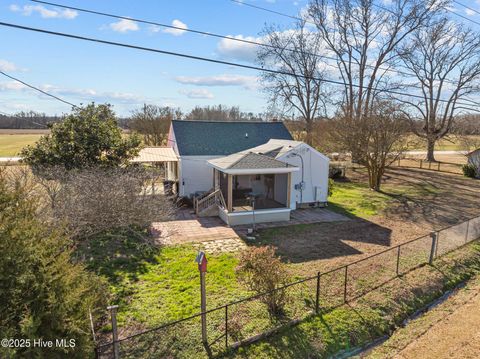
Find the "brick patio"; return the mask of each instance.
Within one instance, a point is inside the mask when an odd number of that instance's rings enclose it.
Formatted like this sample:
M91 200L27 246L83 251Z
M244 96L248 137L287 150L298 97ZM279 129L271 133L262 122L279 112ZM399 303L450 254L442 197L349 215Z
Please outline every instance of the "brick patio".
M177 211L175 219L170 221L152 223L152 230L161 244L169 245L189 243L197 243L203 246L212 241L219 241L218 246L212 243L207 246L221 247L217 250L221 252L221 248L225 243L226 251L232 251L236 249L242 249L245 245L241 238L247 235L247 230L252 225L244 225L233 227L229 227L218 217L197 217L194 213L192 209L181 209ZM323 208L317 208L313 209L300 209L291 212L291 221L265 223L257 224L257 229L269 228L303 224L326 222L344 221L349 220L347 217Z

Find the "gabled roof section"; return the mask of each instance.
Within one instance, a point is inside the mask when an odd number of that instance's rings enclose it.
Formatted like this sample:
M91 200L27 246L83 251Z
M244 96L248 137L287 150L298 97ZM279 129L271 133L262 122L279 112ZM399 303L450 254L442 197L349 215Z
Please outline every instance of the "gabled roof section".
M245 151L237 153L228 156L210 160L208 163L215 168L223 172L232 174L245 173L255 174L258 173L284 173L298 170L298 167L291 166L284 162L275 159L267 155Z
M238 152L264 144L272 139L287 140L292 140L292 136L282 122L238 122L196 121L187 121L173 120L172 125L180 156L223 156Z
M273 158L277 158L297 147L304 143L300 141L277 139L272 139L268 141L268 142L250 149L248 150L255 153L264 154Z

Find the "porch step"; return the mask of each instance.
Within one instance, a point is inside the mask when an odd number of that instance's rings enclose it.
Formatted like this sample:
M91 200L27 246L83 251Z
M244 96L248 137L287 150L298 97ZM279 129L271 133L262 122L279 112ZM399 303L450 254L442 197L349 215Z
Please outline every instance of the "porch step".
M200 217L208 217L219 216L219 209L217 204L215 204L199 212L198 215Z

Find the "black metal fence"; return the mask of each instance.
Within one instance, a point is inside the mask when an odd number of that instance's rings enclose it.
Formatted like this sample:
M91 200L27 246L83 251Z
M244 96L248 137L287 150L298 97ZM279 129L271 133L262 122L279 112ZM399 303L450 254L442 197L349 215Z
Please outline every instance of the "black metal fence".
M309 315L329 311L366 294L400 275L426 263L431 263L434 259L462 246L480 237L480 216L464 222L400 244L343 266L286 285L271 291L233 302L190 317L130 335L106 338L104 343L98 343L96 350L96 358L150 358L169 357L182 358L199 357L208 353L220 353L265 336L286 325L292 324ZM285 304L280 315L271 315L267 304L273 297L282 299ZM207 325L206 342L202 341L201 317L206 315Z

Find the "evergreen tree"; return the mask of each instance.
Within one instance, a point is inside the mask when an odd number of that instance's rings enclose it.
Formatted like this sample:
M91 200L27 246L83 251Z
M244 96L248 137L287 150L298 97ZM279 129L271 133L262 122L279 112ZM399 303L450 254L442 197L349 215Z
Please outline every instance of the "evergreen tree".
M140 149L141 139L135 135L123 137L122 131L118 125L114 113L109 105L96 105L92 103L82 108L75 108L72 113L66 117L64 121L51 125L51 133L43 137L33 146L28 146L22 150L21 154L24 162L34 167L53 166L62 166L67 169L82 168L96 166L117 166L128 163L129 160L137 155Z
M12 183L6 180L5 173L0 172L0 334L0 338L22 338L31 340L29 347L12 349L0 348L0 357L51 358L62 358L66 357L85 358L92 356L93 348L89 317L89 309L94 313L105 308L106 290L102 280L92 273L87 272L82 265L72 262L71 242L61 229L48 228L36 218L37 204L21 182ZM33 347L33 340L41 338L45 340L66 339L75 339L75 348L62 348L54 346L50 348Z

